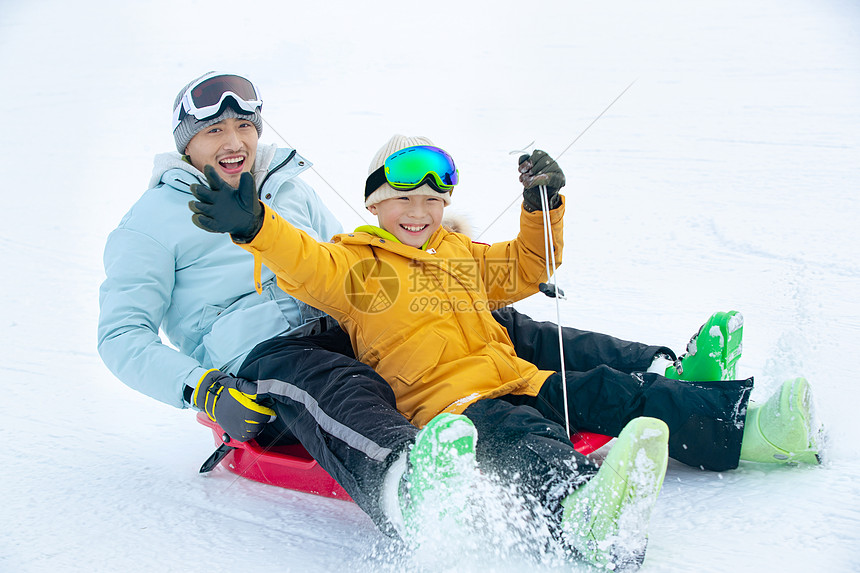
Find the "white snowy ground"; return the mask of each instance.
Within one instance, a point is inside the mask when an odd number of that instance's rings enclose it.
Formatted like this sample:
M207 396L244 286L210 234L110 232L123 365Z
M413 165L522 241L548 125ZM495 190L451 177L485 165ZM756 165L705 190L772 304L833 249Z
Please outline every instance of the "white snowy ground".
M401 560L356 506L239 480L222 470L201 478L196 469L213 448L210 434L187 412L163 405L123 387L103 366L94 347L104 238L147 185L153 154L173 148L169 122L173 98L183 83L210 69L238 71L258 81L266 101L264 142L288 142L314 161L319 174L307 176L348 229L358 224L366 165L392 133L426 134L456 157L462 177L452 209L469 215L481 241L502 240L516 232L518 188L512 151L532 143L557 157L632 80L634 85L560 160L568 177L565 262L558 275L569 296L561 308L563 323L681 349L694 330L714 310L740 309L747 319L741 373L757 377L753 398L762 399L789 375L809 378L831 437L829 462L815 469L744 466L719 475L671 464L652 522L646 571L860 571L860 373L856 362L860 339L860 202L860 8L855 1L824 0L612 3L558 2L245 2L157 0L137 3L1 0L0 5L0 151L8 170L2 189L0 324L0 428L4 454L0 468L0 570L9 572L108 571L194 571L560 570L560 565L497 556L489 543L479 555ZM552 302L535 296L517 306L537 318L555 320Z

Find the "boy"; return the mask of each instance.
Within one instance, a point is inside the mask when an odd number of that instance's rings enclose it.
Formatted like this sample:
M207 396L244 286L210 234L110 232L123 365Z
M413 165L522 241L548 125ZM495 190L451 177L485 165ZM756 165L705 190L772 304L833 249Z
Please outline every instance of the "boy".
M568 396L575 427L620 436L600 471L573 449L558 416L563 407L560 376L517 357L506 331L491 318L490 311L535 293L546 278L541 212L534 199L536 186L546 184L557 266L561 263L563 199L558 193L565 180L558 165L539 150L521 162L524 202L518 239L487 246L441 228L441 217L459 177L452 158L426 139L395 136L376 154L366 186L365 205L379 219L379 227L365 226L323 245L291 225L258 202L252 179L243 177L238 190L228 187L209 166L205 172L212 188L191 187L198 202L190 203L196 225L213 232L230 232L235 242L254 255L256 284L263 262L278 276L278 286L299 299L332 315L350 335L357 358L379 372L394 389L399 409L417 426L423 427L406 459L388 472L391 513L402 512L408 534L428 511L434 494L448 486L463 487L474 461L503 475L520 474L519 488L539 501L557 535L586 560L601 564L640 564L645 554L645 525L661 485L669 453L684 462L716 469L734 468L741 453L744 415L752 380L684 384L653 373L606 373L568 381ZM639 518L637 542L625 548L611 541L620 538L619 522L634 509ZM730 373L737 357L721 348L722 356L708 360L722 372ZM737 313L722 314L715 327L724 329ZM700 338L712 339L710 326Z

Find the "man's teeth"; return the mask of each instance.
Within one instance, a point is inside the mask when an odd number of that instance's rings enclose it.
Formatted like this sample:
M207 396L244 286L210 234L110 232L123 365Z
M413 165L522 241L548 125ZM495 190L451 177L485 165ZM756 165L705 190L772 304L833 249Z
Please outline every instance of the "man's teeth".
M236 157L234 158L229 158L221 160L221 163L226 163L230 164L243 162L244 158L240 157Z
M423 230L426 226L426 225L415 226L409 225L401 225L402 227L408 231L413 232L419 232Z

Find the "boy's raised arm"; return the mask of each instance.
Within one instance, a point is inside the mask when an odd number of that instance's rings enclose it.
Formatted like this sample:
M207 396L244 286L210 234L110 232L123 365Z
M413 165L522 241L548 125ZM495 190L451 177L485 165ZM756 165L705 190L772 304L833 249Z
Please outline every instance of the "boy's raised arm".
M539 211L530 213L523 208L520 219L520 232L515 240L499 242L489 245L473 242L471 246L472 254L479 263L482 276L486 287L488 299L496 308L505 306L539 292L539 285L547 280L543 222L543 214ZM553 235L555 267L559 267L562 263L564 198L559 196L561 202L559 207L549 212Z
M285 220L273 210L265 207L259 199L253 177L243 172L238 188L234 188L224 181L210 165L203 169L210 186L191 184L191 192L197 200L189 202L194 224L207 231L215 233L229 233L235 243L253 254L255 259L254 278L256 289L261 292L261 266L264 262L277 276L279 287L293 296L337 318L342 317L350 307L343 286L343 277L351 266L348 253L340 249L332 249L330 244L323 244Z
M481 265L481 271L486 286L489 301L498 307L510 304L538 292L540 283L548 280L544 228L544 218L539 188L546 187L549 219L553 236L555 268L562 263L564 199L559 192L566 182L564 174L557 162L542 150L536 150L530 155L522 155L519 159L519 179L523 186L523 200L520 221L520 233L515 240L486 245L472 242L472 253Z

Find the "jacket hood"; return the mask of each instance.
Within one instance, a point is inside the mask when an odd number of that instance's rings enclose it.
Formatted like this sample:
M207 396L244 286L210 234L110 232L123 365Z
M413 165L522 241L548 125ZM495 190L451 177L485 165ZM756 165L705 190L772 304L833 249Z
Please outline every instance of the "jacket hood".
M464 214L453 212L446 212L442 219L442 227L451 232L472 236L473 230L471 223L468 217Z
M310 167L313 164L296 153L292 158L294 149L280 148L275 144L258 145L253 173L258 190L269 174L277 169L288 177L293 177ZM185 191L189 185L195 183L206 183L206 179L202 172L188 162L178 152L173 151L155 155L153 169L148 188L153 188L163 183L175 187L174 183L179 180L184 184L177 187ZM283 165L289 159L288 165Z

